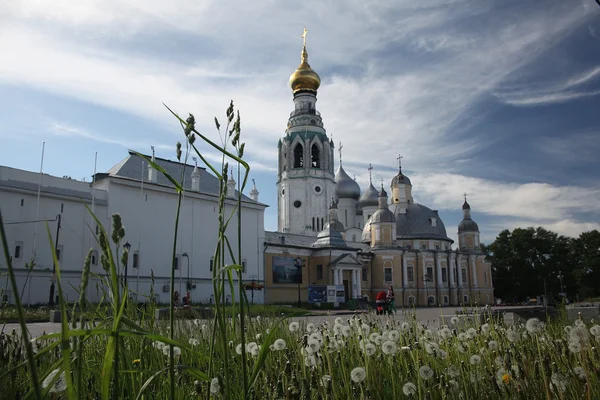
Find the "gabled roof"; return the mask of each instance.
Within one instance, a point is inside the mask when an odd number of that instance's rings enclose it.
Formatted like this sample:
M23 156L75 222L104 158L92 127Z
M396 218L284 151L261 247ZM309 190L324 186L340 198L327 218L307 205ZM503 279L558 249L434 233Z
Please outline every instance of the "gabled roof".
M337 257L328 264L328 266L332 266L340 264L349 265L363 266L363 263L356 258L353 254L349 253L345 253Z
M142 181L142 162L145 162L143 172L144 184L154 184L148 181L147 162L132 151L129 151L129 156L114 166L105 174L96 174L97 181L107 177L113 177L130 179L136 181ZM177 181L181 182L183 175L183 186L186 191L191 191L191 175L194 169L194 165L191 165L156 157L155 162ZM200 174L200 193L219 196L219 180L203 167L197 167ZM174 186L160 171L157 175L157 184L163 186L174 188ZM242 201L249 202L266 206L268 205L254 201L246 195L242 194ZM151 159L151 156L145 156Z

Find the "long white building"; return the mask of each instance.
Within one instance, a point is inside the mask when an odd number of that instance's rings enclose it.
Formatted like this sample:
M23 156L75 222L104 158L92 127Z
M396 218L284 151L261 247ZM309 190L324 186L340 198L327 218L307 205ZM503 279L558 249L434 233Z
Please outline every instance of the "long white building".
M133 152L127 157L105 173L97 173L93 183L62 178L0 166L0 204L20 294L24 304L45 304L49 302L53 265L46 225L46 219L54 242L58 232L58 246L63 290L69 301L77 300L83 262L90 248L95 250L92 260L92 273L100 276L104 274L98 255L100 250L95 238L98 231L95 223L84 204L91 208L108 231L112 226L111 214L121 214L126 232L123 242L131 245L127 274L127 284L140 301L145 301L150 292L152 273L154 277L154 291L158 302L166 303L170 300L169 285L177 196L173 186L162 174L152 168ZM182 204L177 245L175 289L183 296L189 289L193 302L208 302L214 301L211 277L212 259L217 241L219 180L203 168L154 157L155 162L178 180L183 176L185 190ZM263 282L264 211L267 206L258 201L258 191L254 187L250 197L242 196L242 250L245 280ZM88 300L97 301L103 296L97 278L92 278L87 290ZM13 303L15 295L6 276L2 276L0 287L5 299ZM237 197L235 180L229 179L226 206L230 211ZM237 215L231 220L228 230L232 248L237 249ZM263 302L263 291L254 291L255 303ZM5 275L7 268L3 256L0 262L0 272ZM34 267L28 268L33 259Z

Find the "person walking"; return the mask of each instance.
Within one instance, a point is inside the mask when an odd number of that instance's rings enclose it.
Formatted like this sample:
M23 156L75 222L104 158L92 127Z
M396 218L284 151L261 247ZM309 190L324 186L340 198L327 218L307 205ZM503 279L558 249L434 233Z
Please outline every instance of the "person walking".
M388 310L391 314L392 310L395 314L396 313L395 302L395 297L393 288L390 284L387 294Z

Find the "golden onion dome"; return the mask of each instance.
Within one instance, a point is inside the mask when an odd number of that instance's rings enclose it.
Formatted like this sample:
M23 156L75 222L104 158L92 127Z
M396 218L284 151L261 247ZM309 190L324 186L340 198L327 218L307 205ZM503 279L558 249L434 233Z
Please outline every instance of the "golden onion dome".
M312 69L308 63L308 54L306 48L306 35L307 31L306 27L303 34L304 44L301 56L301 63L294 73L291 74L289 82L294 94L295 93L302 90L316 92L320 86L321 82L319 75Z

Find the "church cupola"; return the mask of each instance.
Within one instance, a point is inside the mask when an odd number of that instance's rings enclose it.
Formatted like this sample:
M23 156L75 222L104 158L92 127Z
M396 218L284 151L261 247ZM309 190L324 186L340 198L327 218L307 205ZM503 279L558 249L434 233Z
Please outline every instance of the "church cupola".
M397 175L392 179L391 185L392 199L392 204L397 204L396 212L400 214L405 214L406 212L407 205L413 203L412 194L412 185L410 179L402 172L401 161L403 157L399 154L398 159L398 165L399 171Z
M471 219L471 208L466 199L466 192L464 195L465 200L462 207L463 215L463 220L459 223L458 227L458 231L459 247L462 249L470 249L475 250L479 249L480 244L479 242L480 234L478 226L476 222Z
M388 209L388 202L387 193L384 189L382 184L381 190L378 195L378 209L372 216L370 224L371 234L371 247L390 247L395 245L396 241L396 220L393 212Z
M369 185L363 192L359 198L358 203L362 211L363 219L363 226L366 226L369 219L376 210L377 210L379 202L378 201L378 193L377 189L373 186L372 181L372 172L373 168L371 164L369 164Z
M345 171L342 164L342 144L340 143L338 148L339 154L339 167L336 173L335 178L336 185L335 194L338 199L339 219L343 222L346 227L355 227L356 209L356 205L360 195L360 187Z

